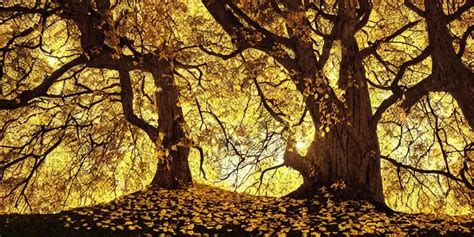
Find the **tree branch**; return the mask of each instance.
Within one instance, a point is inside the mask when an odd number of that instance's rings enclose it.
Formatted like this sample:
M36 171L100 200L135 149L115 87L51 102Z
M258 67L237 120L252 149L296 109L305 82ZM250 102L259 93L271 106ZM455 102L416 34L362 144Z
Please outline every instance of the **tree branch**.
M144 120L136 115L133 110L133 91L131 83L131 79L128 70L125 65L120 65L118 68L121 90L120 94L121 98L121 102L124 114L127 120L132 124L136 126L145 131L152 141L155 141L158 137L158 129L155 127L149 124Z
M474 190L474 184L469 183L467 179L466 180L455 176L451 173L439 170L429 170L417 168L412 166L401 163L387 156L380 156L382 157L380 158L389 162L393 165L398 168L403 168L415 172L423 174L431 174L440 175L452 180L462 183L468 188L472 190Z
M426 14L425 13L424 11L420 9L409 0L405 0L404 3L405 6L414 12L418 15L424 18Z
M473 7L474 7L474 1L470 0L467 0L465 4L460 7L459 7L457 11L447 16L448 23L449 22L453 21L459 18L464 13L468 11Z
M54 82L70 69L78 65L83 64L87 62L86 56L82 55L77 58L69 62L54 72L48 77L39 85L33 89L24 91L17 96L17 98L9 100L7 99L0 99L0 110L12 110L24 107L28 105L30 100L46 95L48 90L54 83Z

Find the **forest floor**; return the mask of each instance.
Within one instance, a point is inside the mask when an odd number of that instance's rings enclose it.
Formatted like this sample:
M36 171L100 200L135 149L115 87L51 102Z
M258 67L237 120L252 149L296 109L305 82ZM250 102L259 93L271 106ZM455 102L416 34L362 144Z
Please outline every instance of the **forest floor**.
M225 191L217 188L196 184L192 188L177 190L152 190L142 191L125 196L112 202L90 207L85 207L48 215L20 215L16 214L0 216L0 236L164 236L189 235L218 236L257 236L266 235L311 236L320 234L347 235L351 236L356 235L412 234L435 236L441 235L460 236L474 236L474 218L465 216L450 216L427 214L404 214L376 207L368 202L335 200L331 192L321 188L313 199L303 200L254 196Z

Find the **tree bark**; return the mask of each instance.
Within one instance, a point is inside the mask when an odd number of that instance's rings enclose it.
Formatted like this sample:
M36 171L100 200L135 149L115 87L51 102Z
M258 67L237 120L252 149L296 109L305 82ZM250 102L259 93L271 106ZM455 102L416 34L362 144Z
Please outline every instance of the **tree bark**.
M474 95L474 75L471 70L464 65L460 57L456 53L453 44L453 38L448 28L448 18L444 13L442 7L442 1L436 1L424 0L425 5L426 19L430 44L432 48L432 67L434 78L432 82L436 84L434 91L445 91L449 93L454 97L462 111L469 125L474 129L474 106L472 106L472 95Z
M334 183L344 181L349 199L366 199L380 203L384 202L380 165L380 150L376 130L369 127L372 116L368 88L363 76L363 69L360 61L356 63L358 72L354 72L352 79L358 83L347 87L345 96L346 100L344 107L334 100L328 100L331 106L337 106L345 115L339 123L324 125L323 121L328 118L319 111L321 106L313 106L320 103L307 99L307 106L311 112L313 123L316 128L316 134L306 156L302 157L295 152L291 152L291 141L285 155L285 164L290 167L300 172L304 180L304 185L290 195L295 197L309 195L318 187L322 185L329 186ZM348 57L342 61L352 59Z
M154 58L152 63L151 70L157 90L156 95L158 114L159 133L157 142L158 148L161 150L156 172L151 184L152 186L156 187L172 189L188 186L192 183L192 179L188 161L188 157L189 149L186 145L186 134L183 125L185 124L183 113L179 105L178 94L178 89L174 81L171 66L169 62L160 60Z
M81 33L81 47L89 59L86 66L96 68L104 68L118 71L120 76L121 94L121 101L124 114L128 122L144 131L157 146L160 155L155 175L151 183L152 187L167 188L178 188L191 184L192 180L188 162L189 148L184 145L186 136L183 126L185 122L182 111L178 104L178 90L173 79L173 71L170 60L160 60L158 55L150 54L141 54L134 50L135 54L131 56L124 55L116 50L117 47L122 47L126 45L117 44L114 49L106 43L106 36L111 35L122 41L132 42L124 36L118 35L113 26L114 24L107 16L107 12L111 6L110 1L102 1L98 3L96 10L90 1L71 1L66 4L60 1L59 5L65 8L61 15L63 18L73 20ZM156 91L156 100L158 115L158 129L134 113L133 105L134 97L131 79L129 74L130 70L141 70L150 72L153 76L156 88L161 89ZM143 64L138 62L143 60Z
M291 154L286 157L285 163L299 171L304 179L304 184L291 195L296 196L316 190L314 188L322 185L329 186L333 183L343 181L347 187L343 195L352 199L366 199L376 202L383 203L384 199L380 167L380 150L376 130L369 127L372 114L369 93L362 60L359 56L359 49L354 36L356 29L356 21L355 2L350 0L341 1L339 15L344 19L340 29L341 51L341 62L339 74L338 86L345 91L345 101L341 102L329 88L323 93L317 96L320 100L315 100L310 97L306 101L316 130L316 134L305 158L305 164L301 165L296 159L302 158ZM339 121L328 122L328 116L337 116Z
M345 91L345 102L341 101L330 86L328 80L322 76L322 69L327 60L326 56L318 59L314 53L313 44L301 29L311 27L311 23L305 19L300 7L300 2L289 0L281 1L287 10L296 16L291 19L287 25L288 38L283 38L258 27L247 28L236 19L247 19L241 12L228 10L237 8L229 1L216 1L202 0L206 7L216 20L229 35L236 35L243 31L252 34L256 31L265 36L263 40L257 43L249 44L243 36L234 38L237 45L251 46L270 55L277 55L276 58L287 70L296 72L292 80L305 99L305 103L312 118L316 133L307 155L303 157L296 153L290 139L284 157L284 164L300 172L304 180L303 185L292 193L294 197L309 196L321 186L329 186L336 182L343 181L346 185L346 190L349 198L358 199L365 199L382 203L384 199L383 194L380 170L380 152L376 130L370 127L369 123L372 116L371 107L364 70L355 38L356 25L359 18L356 11L357 1L351 0L340 0L340 10L331 39L326 39L323 55L328 55L333 40L341 40L342 46L342 58L339 87ZM269 41L275 44L282 44L286 47L291 48L295 54L295 59L272 52L273 47L266 47ZM257 24L247 20L250 26Z
M341 125L336 125L332 127L329 133L324 136L316 135L310 147L306 156L302 157L295 152L287 151L285 155L285 164L290 167L300 172L303 177L303 182L302 186L289 195L293 197L305 197L310 196L321 186L330 186L335 183L343 181L345 185L345 196L342 198L359 199L365 199L381 203L384 202L380 168L380 154L377 137L375 133L356 134L364 130L368 127L361 124L355 126Z
M402 107L408 110L422 97L426 95L430 92L438 92L442 91L447 92L456 100L467 122L471 128L474 128L474 106L472 106L472 96L474 93L474 73L461 61L461 55L456 54L453 44L453 38L448 28L449 19L443 11L442 5L442 1L438 1L424 0L425 10L423 14L426 20L429 42L431 48L432 68L432 72L430 76L421 81L416 85L408 89L405 94L406 99L402 102Z

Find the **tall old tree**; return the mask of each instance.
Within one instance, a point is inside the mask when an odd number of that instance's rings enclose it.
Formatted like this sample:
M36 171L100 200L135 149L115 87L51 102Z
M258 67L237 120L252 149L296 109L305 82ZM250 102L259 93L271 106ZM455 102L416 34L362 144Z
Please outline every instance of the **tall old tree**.
M160 161L154 178L152 182L153 186L168 188L174 188L189 185L192 181L187 159L189 148L183 144L187 143L184 128L184 119L182 111L178 104L178 90L174 81L173 69L175 59L170 56L166 57L160 56L161 51L159 49L151 53L139 52L134 45L134 41L124 36L119 35L115 30L117 23L110 20L111 1L99 1L95 2L91 1L59 1L59 5L63 8L60 16L64 19L71 20L77 25L81 34L81 45L84 52L90 58L86 65L95 68L105 68L118 71L121 89L121 101L124 114L128 121L146 132L151 140L157 143L165 157L159 157ZM154 127L135 114L133 107L133 93L129 72L136 69L146 71L152 75L156 89L155 97L158 113L158 128ZM127 56L122 53L126 47L134 54Z
M106 1L80 0L68 1L58 0L53 2L13 3L0 6L2 38L1 43L1 88L0 109L6 117L2 119L2 162L0 167L2 174L16 169L24 163L34 161L34 165L25 177L8 184L12 189L9 194L15 193L20 198L26 198L25 191L31 179L49 154L59 146L76 144L82 148L84 142L89 145L84 156L98 156L94 152L103 149L104 154L108 154L107 147L122 136L103 138L100 131L110 131L110 135L114 134L113 130L123 126L111 119L108 130L101 128L93 121L101 116L85 115L96 110L105 118L115 103L119 103L122 110L117 116L125 118L130 124L146 133L151 141L156 144L158 165L151 185L164 188L176 188L188 185L192 182L188 161L189 148L193 146L187 136L183 112L179 104L179 93L175 79L175 72L180 68L192 70L198 67L182 64L176 55L180 44L168 37L174 34L166 25L169 20L159 15L172 8L179 9L179 3L159 7L151 6L147 7L145 3L128 3L128 10L124 10L125 3ZM32 118L45 111L43 121L50 121L39 126L28 135L31 139L16 145L10 140L16 131L10 125L21 121L12 117L18 114ZM147 35L148 39L142 39L147 27L157 28L161 34ZM25 122L21 131L29 131L31 124ZM131 76L138 73L144 76L138 82ZM153 84L147 86L145 76L151 76ZM133 18L139 14L149 14L150 18ZM102 74L85 75L89 69ZM149 115L144 117L142 107L147 107ZM55 114L48 118L46 112L56 110ZM47 56L59 51L64 53L58 56ZM145 98L148 104L137 104ZM104 101L112 101L107 107ZM82 108L87 112L76 112ZM52 62L45 66L44 61ZM137 32L137 27L143 27Z
M470 106L465 106L467 95L472 94L472 74L456 55L446 26L448 19L455 19L472 7L470 1L460 6L456 12L448 16L443 14L441 1L435 4L425 0L426 10L423 11L406 1L407 6L426 18L430 44L421 54L399 66L395 65L387 70L396 74L388 86L376 85L368 79L364 60L373 56L388 65L377 51L383 43L388 43L419 23L419 20L407 22L397 28L389 27L390 31L372 41L362 41L358 35L361 32L367 34L366 29L375 27L368 22L373 9L373 2L366 0L312 1L288 1L282 0L263 2L220 0L214 1L202 0L204 5L216 21L230 37L235 49L232 53L221 53L202 47L209 54L226 59L237 56L247 49L257 49L272 57L291 75L290 79L303 96L314 126L317 131L308 152L304 157L293 151L292 138L290 137L285 156L284 164L300 172L304 180L302 186L292 194L298 196L307 195L318 186L344 181L352 197L369 199L379 202L384 202L380 167L381 155L377 133L377 126L384 112L403 98L402 107L407 109L430 91L448 91L456 98L467 120L471 119ZM430 76L417 85L406 90L400 82L408 68L422 61L431 54L433 62L433 70ZM373 114L369 91L369 84L374 87L393 92ZM331 84L328 58L334 51L338 52L337 83ZM469 188L472 184L465 166L456 177L449 172L435 172L461 181ZM268 112L285 126L292 127L280 115L267 106ZM464 36L460 54L462 55L470 29ZM456 83L444 83L443 80L456 80ZM380 6L384 3L376 1ZM394 162L400 168L400 163ZM448 75L460 75L454 77Z

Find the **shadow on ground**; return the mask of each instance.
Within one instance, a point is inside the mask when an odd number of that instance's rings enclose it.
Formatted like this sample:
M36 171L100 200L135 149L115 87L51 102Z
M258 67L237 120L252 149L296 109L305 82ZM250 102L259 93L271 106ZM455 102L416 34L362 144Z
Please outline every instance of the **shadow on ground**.
M268 235L311 236L320 234L341 235L361 235L410 234L436 236L440 235L461 236L473 236L474 220L466 216L444 216L428 214L406 214L378 208L368 202L335 200L332 194L334 190L320 189L314 198L303 200L284 198L260 197L225 191L220 189L197 184L187 189L173 190L147 190L128 195L109 203L90 207L85 207L50 215L8 215L0 216L0 236L7 236L164 236L188 235L231 236L255 236Z

